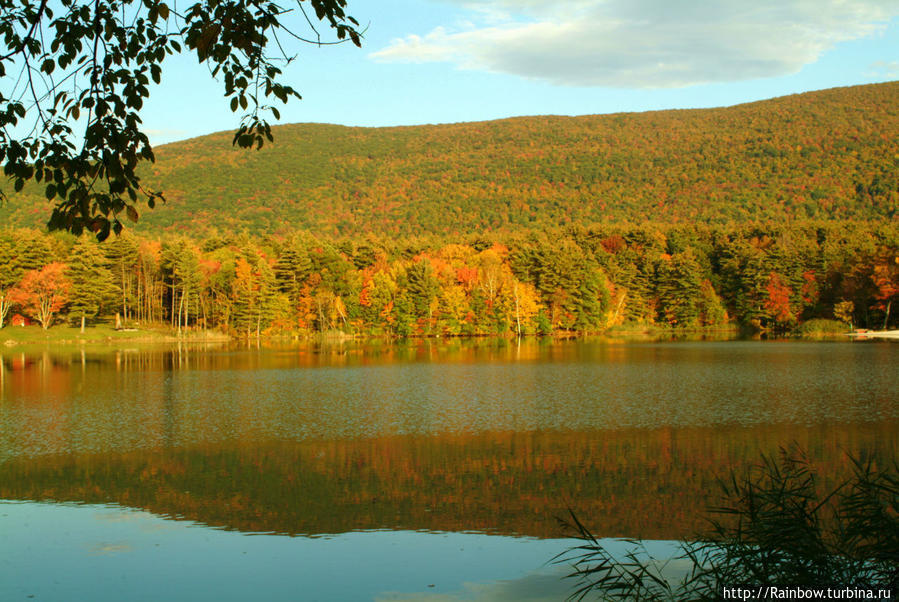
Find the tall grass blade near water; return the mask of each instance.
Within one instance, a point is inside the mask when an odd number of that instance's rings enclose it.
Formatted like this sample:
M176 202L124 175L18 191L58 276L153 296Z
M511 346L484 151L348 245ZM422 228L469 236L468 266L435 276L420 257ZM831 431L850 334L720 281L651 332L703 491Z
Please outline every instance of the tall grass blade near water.
M847 586L891 589L895 599L899 586L899 464L894 458L889 466L881 468L871 462L852 458L852 476L828 490L821 487L820 479L803 451L794 446L781 449L779 456L764 456L759 464L721 481L722 505L710 509L710 529L692 541L679 544L680 555L667 561L654 558L639 541L631 541L631 550L623 557L613 555L587 528L573 512L561 523L582 543L559 554L552 562L571 565L569 577L575 584L568 600L721 600L723 588L739 585L764 586ZM691 566L678 574L671 566Z

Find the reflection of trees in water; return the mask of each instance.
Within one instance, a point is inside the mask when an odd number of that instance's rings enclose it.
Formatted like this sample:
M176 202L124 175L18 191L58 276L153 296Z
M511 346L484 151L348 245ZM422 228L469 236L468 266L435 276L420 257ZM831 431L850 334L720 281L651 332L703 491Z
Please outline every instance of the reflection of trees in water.
M612 345L582 346L550 337L511 339L496 337L456 337L434 338L335 340L308 341L301 343L276 338L226 343L219 341L156 345L136 341L131 348L108 348L92 343L85 354L84 348L61 346L39 351L0 350L0 362L16 369L36 369L45 363L61 368L79 368L83 366L127 372L154 370L246 370L312 367L356 366L413 362L529 361L533 360L568 361L579 359L607 361L626 361L632 354L621 344L627 341L649 341L653 337L634 335L627 338L597 337L589 340ZM708 340L713 334L682 334L678 340ZM722 333L722 339L732 338L732 333Z
M395 435L475 432L689 427L729 424L751 425L786 422L799 425L898 419L892 349L877 345L728 343L630 345L584 342L493 341L410 341L402 345L371 343L208 352L189 346L163 350L122 349L107 354L79 349L57 350L35 355L0 352L5 399L11 402L0 416L0 458L52 453L125 452L139 448L189 447L245 441L389 437Z
M331 340L301 343L276 339L263 339L249 344L245 341L223 343L219 341L158 345L143 345L139 341L129 348L105 348L101 345L91 345L87 353L81 348L58 347L39 351L0 351L0 362L15 370L33 370L49 364L61 368L79 368L84 365L126 372L191 369L214 370L245 370L354 365L385 364L416 361L532 360L539 359L570 359L576 351L572 346L550 339L525 338L518 341L497 337L431 339L430 338L391 340L387 339Z
M717 493L716 478L790 441L798 441L824 476L822 486L830 486L849 469L846 451L883 460L896 458L899 423L884 422L876 424L805 427L784 426L699 428L573 432L493 433L473 435L401 436L351 440L229 444L167 450L134 451L122 454L41 456L0 463L0 498L114 503L233 529L298 534L317 534L379 528L460 531L467 530L545 537L560 536L555 519L570 505L579 515L592 517L597 535L671 539L685 538L702 528L701 511Z

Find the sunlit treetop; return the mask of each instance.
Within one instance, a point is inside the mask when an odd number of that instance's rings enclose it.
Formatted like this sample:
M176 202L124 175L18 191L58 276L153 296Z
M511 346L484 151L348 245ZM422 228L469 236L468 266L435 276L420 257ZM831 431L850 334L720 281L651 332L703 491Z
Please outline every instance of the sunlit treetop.
M153 151L138 115L150 93L151 82L160 83L166 57L184 52L193 53L222 84L232 112L244 112L232 143L245 148L260 147L273 136L266 116L281 117L274 103L301 97L297 90L283 82L281 67L291 60L290 51L298 43L326 44L350 41L359 47L361 32L357 21L345 13L346 0L296 0L287 8L269 0L204 0L184 5L153 0L0 0L0 156L5 174L15 191L21 191L29 179L42 184L48 200L56 203L48 227L80 233L89 229L101 240L122 229L121 216L137 221L137 205L145 201L150 208L164 198L162 191L145 189L135 171L140 161L154 161ZM328 28L328 39L322 40L318 27ZM301 23L303 30L292 29L287 23ZM6 197L0 187L0 201Z

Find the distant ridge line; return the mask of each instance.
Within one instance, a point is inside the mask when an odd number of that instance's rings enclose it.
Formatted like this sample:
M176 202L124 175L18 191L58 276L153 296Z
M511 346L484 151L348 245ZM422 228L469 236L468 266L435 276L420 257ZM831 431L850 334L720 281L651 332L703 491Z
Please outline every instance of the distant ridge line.
M331 236L462 236L485 232L542 230L573 225L654 222L660 224L727 224L758 221L899 220L899 81L808 92L720 108L686 109L576 116L509 117L500 120L376 128L325 124L290 124L273 127L275 142L256 152L232 148L230 132L221 132L157 147L157 163L144 169L146 187L165 190L168 202L154 210L143 209L135 231L145 233L176 231L197 236L224 230L277 234L300 229ZM31 189L0 209L0 219L11 225L42 225L50 209L38 189Z

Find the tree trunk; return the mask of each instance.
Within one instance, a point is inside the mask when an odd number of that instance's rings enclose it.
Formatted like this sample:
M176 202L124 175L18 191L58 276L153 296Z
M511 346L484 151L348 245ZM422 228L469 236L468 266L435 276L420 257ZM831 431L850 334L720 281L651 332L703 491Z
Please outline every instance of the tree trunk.
M135 294L135 300L132 315L136 321L141 321L142 303L142 280L140 272L140 263L137 266L137 272L135 276L136 287Z
M182 317L182 312L184 300L184 294L182 293L179 303L177 315L177 333L180 337L181 333Z
M85 316L83 312L81 317L80 324L80 332L83 334L85 331Z
M520 310L519 305L518 286L517 281L513 286L513 293L515 304L516 319L517 329L517 335L520 339L521 335Z
M124 260L121 265L121 271L122 277L121 282L123 298L123 317L127 322L127 303L126 280L124 262Z

